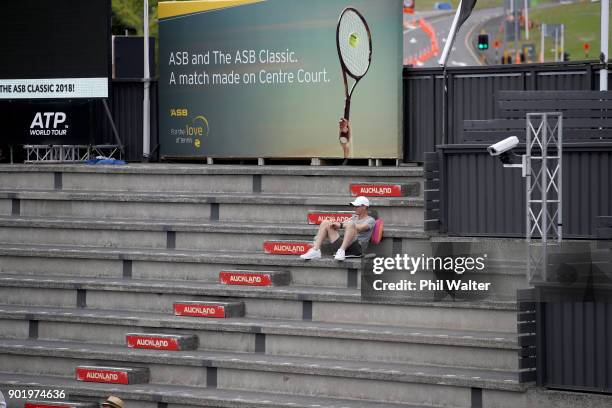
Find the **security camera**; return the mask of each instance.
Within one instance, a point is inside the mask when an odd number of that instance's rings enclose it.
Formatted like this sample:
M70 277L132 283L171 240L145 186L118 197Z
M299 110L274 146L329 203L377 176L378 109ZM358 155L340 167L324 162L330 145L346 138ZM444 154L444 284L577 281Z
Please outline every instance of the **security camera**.
M523 177L527 177L527 169L526 156L519 156L512 150L519 145L519 139L515 136L511 136L495 144L488 147L487 150L491 156L498 157L505 168L521 168Z
M515 136L511 136L495 144L488 147L487 149L491 156L498 156L503 154L511 150L516 147L519 143L519 139Z

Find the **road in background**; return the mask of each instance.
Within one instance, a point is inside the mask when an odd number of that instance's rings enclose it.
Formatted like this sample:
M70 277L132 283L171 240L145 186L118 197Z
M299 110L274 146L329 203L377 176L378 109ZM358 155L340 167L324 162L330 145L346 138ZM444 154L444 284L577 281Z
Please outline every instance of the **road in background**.
M438 41L439 53L417 64L421 67L437 67L439 56L443 48L454 17L454 9L452 13L444 12L417 13L404 17L407 23L417 22L416 27L410 26L404 29L404 58L420 55L431 48L431 40L418 24L418 19L423 18L431 25ZM489 9L475 10L458 32L453 48L448 59L448 66L460 66L481 65L475 46L469 43L478 28L487 21L502 15L503 9L499 7Z

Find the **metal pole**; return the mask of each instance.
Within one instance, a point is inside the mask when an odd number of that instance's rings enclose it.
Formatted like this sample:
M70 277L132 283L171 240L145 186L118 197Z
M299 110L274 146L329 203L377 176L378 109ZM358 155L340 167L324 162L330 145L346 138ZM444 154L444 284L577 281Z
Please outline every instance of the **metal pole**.
M560 56L560 60L563 61L564 61L564 57L565 53L564 48L564 24L562 24L561 27L561 39Z
M508 10L507 6L508 4L506 0L502 3L504 4L503 18L502 25L504 34L503 37L503 44L502 48L504 52L504 55L507 48L508 37L507 22Z
M541 43L540 58L540 62L543 63L544 63L545 47L545 38L546 24L542 23L541 26Z
M438 62L440 66L445 66L451 49L455 39L457 29L458 21L461 9L462 1L460 1L457 7L457 10L450 29L449 34L442 53L440 58Z
M526 146L525 163L527 168L525 180L526 184L526 209L525 213L526 217L526 241L529 245L531 242L531 218L530 211L531 207L532 177L532 169L531 146L532 132L533 130L531 120L531 115L527 113L526 126ZM528 255L531 255L530 251Z
M563 180L562 175L562 169L563 137L563 116L561 113L558 118L558 131L557 140L558 168L557 173L558 195L557 233L558 233L558 242L562 241L563 232L562 205L562 184Z
M557 25L555 28L555 38L554 36L555 41L554 50L555 62L557 62L559 61L558 56L558 42L559 38L558 27Z
M548 133L548 118L547 114L543 114L542 119L542 126L541 149L541 203L541 233L543 246L546 247L548 239L548 204L547 200L548 180L547 175L548 163L547 159Z
M144 30L144 76L143 115L143 159L147 160L149 158L150 150L150 78L149 55L149 5L148 0L144 0L143 20Z
M514 44L515 52L519 52L519 42L520 30L519 26L518 9L517 0L512 0L513 4L514 12L514 29L515 33Z
M528 5L529 0L525 0L524 2L525 22L525 30L526 40L529 40L529 10L528 12L529 3Z
M601 31L600 35L601 39L601 54L603 54L603 58L604 68L600 72L600 91L608 91L608 74L607 63L609 59L608 56L608 52L609 20L609 0L601 0Z

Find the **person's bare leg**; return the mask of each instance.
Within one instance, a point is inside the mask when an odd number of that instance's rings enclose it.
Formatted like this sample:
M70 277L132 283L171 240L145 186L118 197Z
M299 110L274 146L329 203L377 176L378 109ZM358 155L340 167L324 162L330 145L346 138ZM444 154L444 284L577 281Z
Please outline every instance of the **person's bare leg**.
M314 249L320 249L326 238L329 238L330 242L334 242L335 240L339 238L339 234L337 230L333 228L332 224L329 220L325 220L320 224L318 232L315 238Z
M345 143L343 144L341 143L342 148L343 150L343 154L345 159L348 159L350 155L350 147L349 143Z
M344 250L346 250L348 246L352 243L357 233L355 224L352 223L348 223L345 228L345 232L342 244L340 248Z

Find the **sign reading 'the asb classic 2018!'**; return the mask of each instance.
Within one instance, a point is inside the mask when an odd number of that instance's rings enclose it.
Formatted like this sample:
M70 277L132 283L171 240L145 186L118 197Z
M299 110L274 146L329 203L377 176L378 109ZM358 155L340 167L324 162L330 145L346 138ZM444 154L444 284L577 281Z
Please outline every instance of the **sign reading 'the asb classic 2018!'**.
M399 156L401 127L402 0L236 0L225 1L159 2L160 48L159 111L161 154L167 157L346 157L395 158ZM360 78L351 97L350 105L345 111L345 86L343 72L347 72L349 89L356 82L351 73ZM351 136L339 138L339 119L347 115ZM349 6L354 12L342 14ZM348 139L349 149L342 143Z

